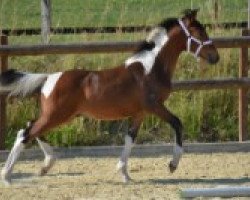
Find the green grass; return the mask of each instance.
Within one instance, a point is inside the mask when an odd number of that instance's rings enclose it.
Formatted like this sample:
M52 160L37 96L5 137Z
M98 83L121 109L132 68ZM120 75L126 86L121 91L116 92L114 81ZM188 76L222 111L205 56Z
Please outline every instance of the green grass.
M180 11L191 6L191 1L187 0L182 1L164 0L133 0L126 1L74 0L70 1L62 0L52 0L53 5L53 26L110 26L133 25L149 25L157 23L166 17L177 16ZM165 104L183 121L185 129L184 139L190 141L220 141L237 140L237 90L214 90L212 91L193 91L173 93ZM107 123L81 117L68 124L53 130L48 136L49 141L54 145L60 146L121 144L124 132L126 132L129 122L125 121L114 123ZM115 54L69 55L54 55L15 57L9 58L9 65L20 70L47 73L75 68L83 68L100 70L106 68L111 68L123 62L131 53ZM223 77L238 77L238 50L232 49L222 49L220 53L221 60L217 65L213 66L206 65L201 68L199 63L190 55L184 54L180 57L174 79L178 80L197 79L205 79ZM0 0L0 28L27 28L40 26L40 1L22 0ZM18 130L25 125L27 121L38 117L39 111L37 100L28 99L11 101L8 105L8 117L7 146L11 146ZM170 142L173 137L173 130L165 123L154 117L150 116L145 119L137 140L138 143L157 143L161 141ZM92 41L101 41L128 40L133 41L144 38L147 33L124 34L120 33L112 34L91 34L57 35L51 35L51 43L62 43ZM240 0L222 0L220 6L219 21L239 21L247 19L246 12L243 12L246 7L246 1ZM201 7L200 16L202 22L211 22L213 13L212 1L192 0L193 7ZM35 44L40 43L40 36L22 36L18 37L9 37L10 44ZM227 31L221 29L207 30L211 36L227 36L240 35L240 30L235 29Z
M214 0L185 0L181 1L167 0L107 0L103 1L99 0L52 0L52 27L61 27L70 26L74 27L79 26L92 26L96 27L101 26L118 26L141 25L149 25L158 23L163 18L168 17L179 16L179 14L183 9L193 7L201 9L200 17L203 22L214 22L214 9L213 4ZM0 28L25 28L40 27L40 0L0 0ZM247 20L247 0L219 0L219 7L218 22L226 22Z

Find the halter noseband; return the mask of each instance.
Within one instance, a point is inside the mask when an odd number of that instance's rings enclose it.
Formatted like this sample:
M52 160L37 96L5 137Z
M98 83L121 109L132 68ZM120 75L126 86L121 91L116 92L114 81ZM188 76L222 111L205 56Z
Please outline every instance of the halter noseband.
M195 57L198 57L198 55L203 47L203 46L211 44L213 42L210 40L204 41L204 42L196 38L195 38L191 35L181 19L178 20L179 24L184 32L188 38L187 43L187 52L191 52L191 43L192 41L198 44L198 48L196 50L194 54Z

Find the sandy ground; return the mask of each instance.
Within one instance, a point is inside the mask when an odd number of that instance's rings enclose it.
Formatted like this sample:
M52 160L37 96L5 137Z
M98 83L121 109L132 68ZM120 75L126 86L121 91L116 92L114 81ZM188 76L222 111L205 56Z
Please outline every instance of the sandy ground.
M0 184L0 200L23 199L27 200L32 199L73 199L77 200L104 199L180 199L180 188L213 187L219 185L229 185L233 186L246 185L250 185L250 153L236 153L234 154L185 154L177 171L172 175L168 170L168 162L171 156L165 156L150 158L131 158L129 165L130 176L135 180L128 184L123 184L118 173L115 170L117 158L75 158L58 160L53 169L45 177L40 177L36 175L42 165L42 161L37 160L23 162L23 161L18 162L13 173L13 184L8 187ZM234 199L250 199L248 198L231 198ZM1 168L4 163L0 163Z

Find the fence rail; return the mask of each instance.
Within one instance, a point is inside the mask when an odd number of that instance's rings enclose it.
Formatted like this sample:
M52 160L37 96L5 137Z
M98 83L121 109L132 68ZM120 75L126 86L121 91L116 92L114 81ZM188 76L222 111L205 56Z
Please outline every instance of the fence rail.
M173 84L173 91L190 90L203 90L222 89L235 89L245 87L250 87L250 79L248 78L222 78L224 79L208 80L192 80L178 81L174 81Z
M217 48L240 48L239 71L239 78L228 78L213 80L194 80L173 82L173 91L184 90L216 89L235 88L240 88L239 91L239 140L242 141L248 139L247 124L248 109L247 89L250 85L250 79L247 78L248 70L248 47L250 47L250 36L244 36L248 35L248 31L243 31L243 37L213 38L212 40ZM101 53L127 52L136 50L141 41L133 42L93 42L77 44L60 44L38 45L8 45L6 36L1 36L0 55L0 63L1 71L7 70L8 64L7 60L9 56L33 56L47 54L66 54ZM2 94L0 98L0 149L4 149L5 123L5 95Z
M223 79L218 79L210 80L212 79L200 80L191 80L177 81L173 81L172 84L172 91L175 92L189 90L205 90L224 89L238 89L244 87L250 87L250 79L248 78L221 78ZM7 87L7 89L0 88L0 95L4 95L6 96L8 95L10 91Z
M64 44L32 45L4 45L0 46L0 56L24 56L31 55L36 56L34 55L53 54L75 54L98 53L111 53L128 52L136 50L136 49L142 41L133 42L123 41L119 41L115 42L89 42L73 44ZM212 39L214 43L217 48L233 48L250 47L250 36L244 36L246 37L216 38Z
M50 33L53 34L78 34L87 33L89 34L94 33L92 34L99 33L133 33L137 32L150 31L152 28L152 26L141 25L139 26L117 26L95 27L51 27L50 29ZM21 29L5 29L1 30L2 34L5 35L10 36L31 35L41 35L42 31L41 32L41 28L27 28L23 29L19 28ZM229 29L234 28L247 28L247 21L240 21L238 22L233 22L215 23L211 23L203 24L205 27L212 28L216 27L217 28Z

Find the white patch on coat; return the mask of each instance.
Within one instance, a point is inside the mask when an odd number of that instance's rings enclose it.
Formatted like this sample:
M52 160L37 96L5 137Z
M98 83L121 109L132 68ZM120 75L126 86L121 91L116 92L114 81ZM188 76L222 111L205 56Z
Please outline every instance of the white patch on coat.
M57 82L63 73L62 72L59 72L49 75L44 85L43 86L41 91L43 95L47 98L49 97L55 87Z
M133 141L131 137L132 136L126 135L125 138L125 145L120 159L117 165L117 170L121 171L122 177L124 182L126 183L132 178L130 178L127 170L127 166L128 158L131 152L131 150L133 146Z
M160 27L158 27L153 30L152 30L147 39L148 43L149 42L153 41L155 43L155 47L151 50L144 50L140 52L137 53L125 61L125 66L127 67L136 62L140 62L143 66L145 70L145 73L148 74L150 73L155 62L155 59L160 51L161 51L162 47L167 43L168 39L167 33L165 29Z
M49 156L53 157L53 153L54 155L52 147L47 143L42 141L38 138L35 139L37 140L39 145L44 153L45 157L51 157Z
M45 156L44 163L44 167L48 167L50 168L53 164L55 160L55 157L53 152L53 148L47 143L42 141L38 138L35 139L37 140L39 145L43 152Z
M131 137L132 136L126 135L125 138L125 145L124 150L122 154L121 160L127 162L127 160L131 152L131 150L133 146L133 141Z
M181 146L177 145L175 147L174 145L173 155L173 159L172 163L176 168L178 166L180 159L183 153L183 148Z
M117 169L119 170L124 167L126 168L127 165L127 161L129 156L131 152L132 146L133 148L133 142L131 136L127 135L125 137L125 145L120 159L117 165Z
M126 167L126 163L120 160L119 160L116 167L117 168L117 172L118 171L122 170L122 168Z
M24 139L24 132L26 132L22 129L18 132L16 140L12 149L8 156L7 160L1 172L2 179L6 185L9 185L10 183L10 176L14 166L20 154L23 150L24 148L24 144L22 143Z

